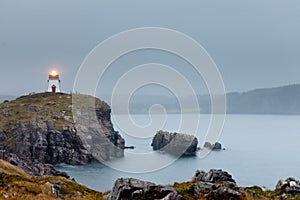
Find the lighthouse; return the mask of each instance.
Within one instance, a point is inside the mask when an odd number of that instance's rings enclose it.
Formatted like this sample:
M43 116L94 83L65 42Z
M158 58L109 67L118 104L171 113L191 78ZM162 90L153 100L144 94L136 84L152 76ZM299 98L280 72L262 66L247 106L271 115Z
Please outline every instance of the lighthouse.
M60 84L59 73L58 75L57 71L53 70L49 75L48 83L48 87L47 92L58 93L56 92L61 92L60 89Z

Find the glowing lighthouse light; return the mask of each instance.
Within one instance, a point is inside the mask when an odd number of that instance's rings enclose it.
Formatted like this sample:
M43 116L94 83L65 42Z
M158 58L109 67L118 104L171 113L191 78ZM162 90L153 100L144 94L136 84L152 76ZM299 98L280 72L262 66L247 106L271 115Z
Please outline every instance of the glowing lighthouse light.
M58 75L57 71L54 70L49 74L54 77Z
M54 93L61 92L60 89L60 82L59 75L57 71L54 70L50 72L48 82L48 88L47 92L51 92Z

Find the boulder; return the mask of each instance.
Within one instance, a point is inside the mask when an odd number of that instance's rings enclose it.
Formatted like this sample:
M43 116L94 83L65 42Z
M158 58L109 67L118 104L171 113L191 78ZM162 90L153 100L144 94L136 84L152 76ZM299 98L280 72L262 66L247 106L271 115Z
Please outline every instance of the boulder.
M193 183L189 190L189 193L192 194L197 197L201 197L205 196L205 199L243 199L244 195L244 193L239 190L235 181L229 173L225 171L221 170L212 169L208 172L206 172L197 170L192 180Z
M219 170L213 169L209 170L211 171L206 172L197 170L195 174L192 179L193 182L198 182L217 183L221 183L226 185L232 188L237 187L236 182L229 173L220 169Z
M198 142L197 138L194 136L186 134L175 133L171 133L164 131L158 131L154 137L151 145L155 151L158 150L167 152L176 156L195 156L196 154Z
M232 189L220 184L209 183L205 182L199 182L193 184L190 189L189 192L191 194L195 197L201 197L205 196L205 199L242 199L243 195L244 194L237 189Z
M47 122L47 126L48 130L55 130L55 122L52 120L48 120Z
M151 200L154 199L175 200L180 200L183 198L179 195L178 195L175 189L170 187L157 186L157 185L153 183L131 178L119 178L115 183L110 195L110 199L113 200L120 200L141 199L147 199Z
M239 200L244 199L244 193L239 191L240 190L235 190L225 187L221 186L215 190L213 190L209 193L206 196L207 199L232 199Z
M29 111L32 112L39 112L40 111L40 107L38 105L32 104L29 106Z
M200 195L209 193L211 191L215 190L221 186L219 185L218 185L211 183L202 182L198 182L198 183L193 184L189 190L189 193L195 195L193 196L198 196Z
M288 193L293 193L300 194L300 181L297 180L293 178L288 178L285 180L279 180L276 186L276 190L278 191L282 191Z

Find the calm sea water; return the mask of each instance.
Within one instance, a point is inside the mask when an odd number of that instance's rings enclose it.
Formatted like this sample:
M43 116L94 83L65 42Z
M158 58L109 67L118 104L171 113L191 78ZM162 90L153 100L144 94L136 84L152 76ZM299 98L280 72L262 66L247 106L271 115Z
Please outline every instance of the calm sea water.
M75 166L69 165L61 165L56 168L66 172L78 182L89 187L99 191L105 191L111 189L116 179L122 177L131 177L162 184L170 184L190 180L196 170L222 169L227 171L232 174L234 178L240 186L260 185L273 189L279 179L286 178L291 176L300 179L300 161L299 157L300 153L300 116L262 115L227 115L226 120L220 141L227 150L219 152L212 152L206 157L201 159L197 157L181 158L170 165L162 169L147 173L128 173L110 168L102 164L95 163ZM142 139L129 136L120 131L122 135L126 140L126 144L135 146L135 150L126 150L124 158L119 159L112 161L113 164L124 167L133 165L143 167L143 165L150 165L167 158L165 154L154 153L151 158L145 162L141 162L135 158L132 158L131 153L146 153L152 151L151 146L151 138ZM180 115L169 115L163 130L176 131L179 125ZM210 115L201 115L200 128L197 134L200 144L202 143L201 139L207 129ZM150 118L146 115L136 115L132 117L136 123L143 126L150 122ZM196 117L191 114L189 117ZM159 118L163 116L155 116Z

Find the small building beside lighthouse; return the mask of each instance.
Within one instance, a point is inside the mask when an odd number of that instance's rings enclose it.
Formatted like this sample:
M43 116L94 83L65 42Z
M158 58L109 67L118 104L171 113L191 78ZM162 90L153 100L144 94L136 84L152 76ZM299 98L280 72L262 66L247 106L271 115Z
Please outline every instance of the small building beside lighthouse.
M58 93L56 92L61 92L60 88L60 84L59 73L58 75L57 71L53 70L49 75L48 83L48 87L47 92Z

